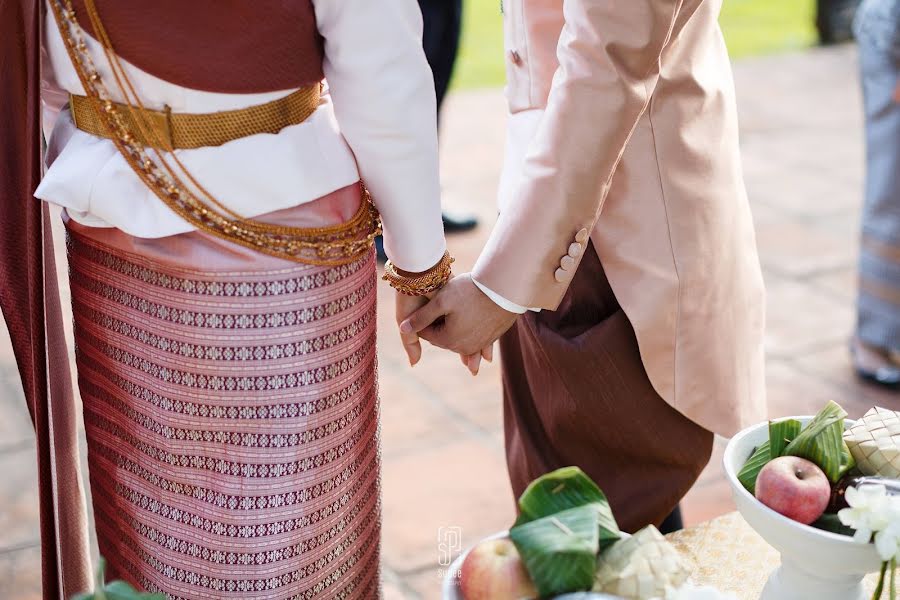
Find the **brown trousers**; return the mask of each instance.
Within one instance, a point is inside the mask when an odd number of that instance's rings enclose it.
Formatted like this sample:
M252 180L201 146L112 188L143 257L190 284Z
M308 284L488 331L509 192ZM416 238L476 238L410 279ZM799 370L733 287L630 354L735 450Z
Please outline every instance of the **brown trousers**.
M529 312L501 339L507 464L514 493L519 496L531 480L557 468L572 465L580 466L606 493L621 529L633 532L650 523L659 525L694 483L711 456L713 434L681 415L655 392L644 370L633 328L615 298L596 253L591 244L558 311Z

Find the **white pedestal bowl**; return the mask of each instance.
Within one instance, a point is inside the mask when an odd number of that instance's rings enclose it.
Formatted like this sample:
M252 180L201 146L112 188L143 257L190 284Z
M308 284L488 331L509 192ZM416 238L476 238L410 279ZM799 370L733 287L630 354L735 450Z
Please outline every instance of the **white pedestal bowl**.
M850 537L825 531L801 524L777 513L760 502L744 488L737 478L738 473L755 448L768 439L768 423L762 423L743 430L729 441L724 454L724 468L731 486L734 500L742 516L755 531L781 554L781 565L770 575L759 600L867 600L862 583L864 575L880 570L881 560L872 544L858 544ZM812 417L795 417L805 426ZM845 426L852 426L852 421L846 419Z

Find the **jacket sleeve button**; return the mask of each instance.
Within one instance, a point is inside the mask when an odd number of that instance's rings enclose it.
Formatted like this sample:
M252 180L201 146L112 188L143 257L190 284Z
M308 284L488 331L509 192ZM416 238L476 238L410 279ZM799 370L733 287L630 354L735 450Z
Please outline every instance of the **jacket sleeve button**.
M588 239L589 233L587 229L583 228L577 233L575 237L575 241L582 244Z
M567 271L571 271L575 266L575 259L567 255L562 258L560 262L560 266L563 270Z
M582 244L576 242L569 245L568 251L568 255L573 258L577 258L583 253L583 248Z
M562 283L568 280L568 273L561 268L555 270L554 276L556 281Z

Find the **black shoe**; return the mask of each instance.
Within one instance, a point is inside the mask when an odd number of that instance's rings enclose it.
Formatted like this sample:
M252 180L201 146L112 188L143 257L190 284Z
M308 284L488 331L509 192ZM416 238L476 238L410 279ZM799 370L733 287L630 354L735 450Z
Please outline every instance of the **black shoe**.
M893 367L881 367L873 371L865 369L855 364L855 369L858 376L862 379L892 389L896 389L900 388L900 369Z
M859 356L858 339L853 339L850 345L850 352L854 369L859 377L864 380L889 388L894 389L900 388L900 368L891 364L886 360L888 363L873 369L871 366L863 366ZM887 353L885 357L887 360Z
M684 528L680 505L676 505L672 512L664 520L659 527L659 531L664 535L678 531Z
M477 218L474 214L450 213L445 211L441 213L445 233L456 233L468 231L474 229L478 224Z
M478 219L473 215L452 215L445 212L441 213L445 233L455 233L468 231L474 229L478 224ZM388 260L384 250L383 237L379 236L375 238L375 246L378 261L382 264Z

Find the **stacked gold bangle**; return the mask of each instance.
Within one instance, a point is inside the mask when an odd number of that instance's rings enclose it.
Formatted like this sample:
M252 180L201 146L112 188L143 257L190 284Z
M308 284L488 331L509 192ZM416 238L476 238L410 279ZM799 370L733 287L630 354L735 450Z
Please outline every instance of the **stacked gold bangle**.
M392 287L402 294L410 296L423 296L441 289L451 277L452 271L451 266L455 259L446 251L440 261L433 267L427 271L413 275L402 275L389 260L385 263L383 279L387 281Z

